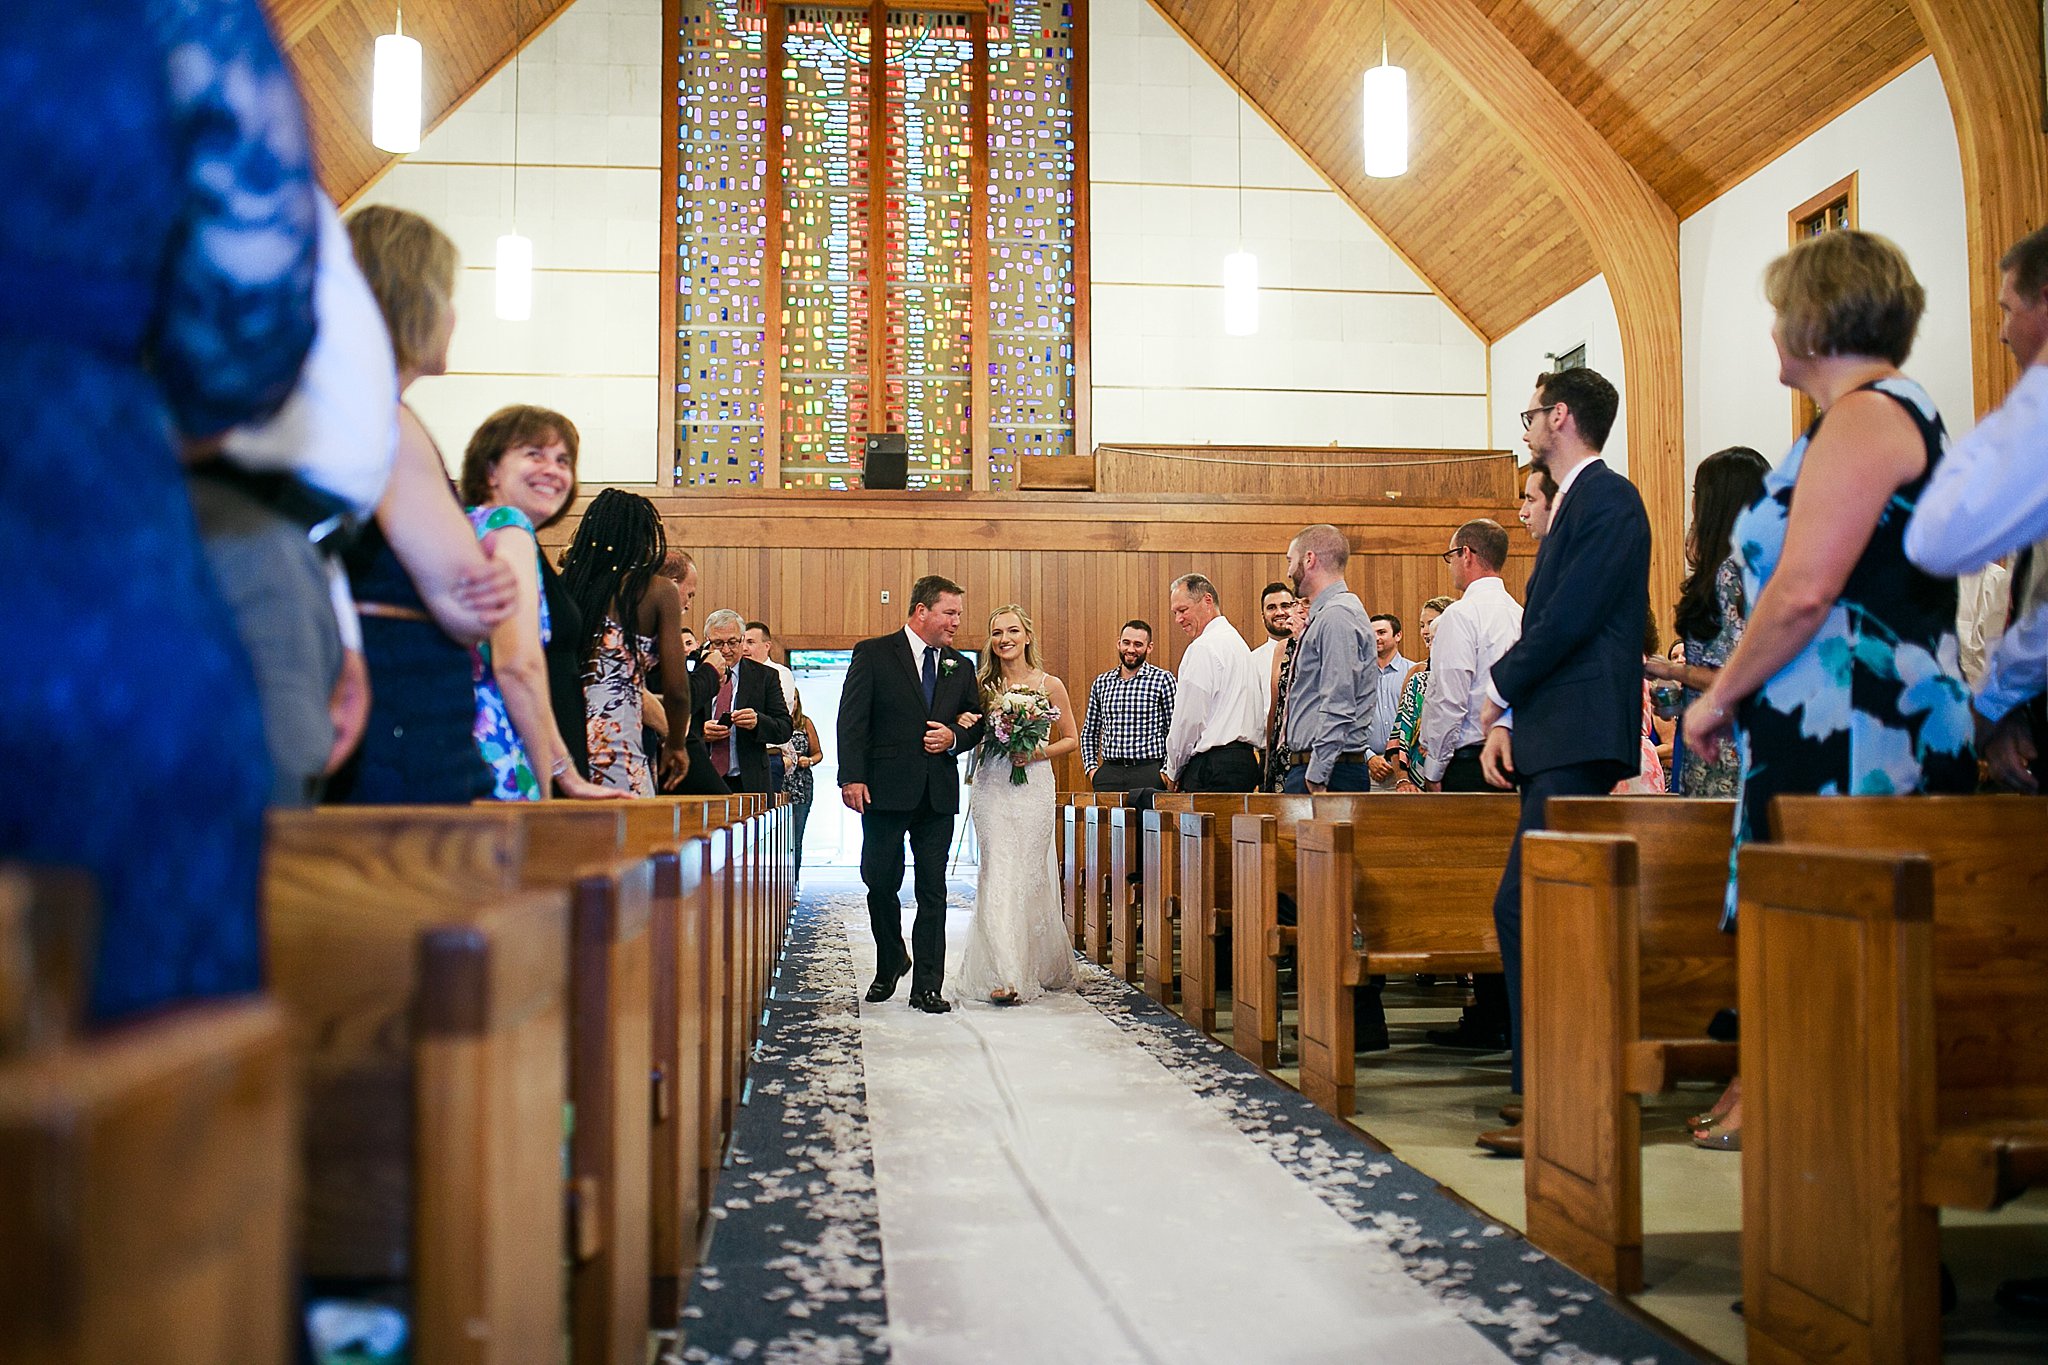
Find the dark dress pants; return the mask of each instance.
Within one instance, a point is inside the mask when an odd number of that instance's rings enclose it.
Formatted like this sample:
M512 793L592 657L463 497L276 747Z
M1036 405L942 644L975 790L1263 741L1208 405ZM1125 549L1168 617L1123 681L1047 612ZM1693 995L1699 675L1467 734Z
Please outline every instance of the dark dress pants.
M1178 776L1178 791L1191 793L1249 793L1257 791L1260 773L1255 752L1249 743L1235 742L1197 753L1189 758Z
M1164 783L1160 763L1141 763L1110 760L1099 765L1091 778L1092 789L1098 793L1133 793L1143 790L1164 788Z
M1354 992L1354 1032L1359 1051L1385 1046L1388 1035L1383 996L1386 978L1383 974L1368 977L1366 986ZM1327 789L1331 793L1362 794L1372 791L1369 768L1365 763L1339 762L1332 767ZM1283 779L1282 790L1290 794L1308 794L1306 764L1289 768ZM1298 907L1279 921L1284 924L1298 923Z
M1522 1092L1523 1042L1522 990L1522 888L1520 866L1523 833L1544 828L1547 801L1555 797L1606 795L1630 773L1627 765L1603 760L1521 774L1520 790L1521 804L1518 826L1494 903L1494 915L1507 986L1512 1054L1510 1090Z
M1460 1026L1465 1032L1508 1035L1510 1012L1505 978L1499 973L1474 974L1474 1002L1464 1013ZM1447 764L1439 786L1442 792L1497 793L1501 791L1485 781L1481 764L1482 744L1472 744L1457 750Z
M938 993L944 978L946 898L945 863L954 829L954 815L934 810L927 795L914 810L880 810L871 805L862 814L863 838L860 874L867 889L872 929L877 946L878 973L899 971L906 961L912 964L912 993ZM914 868L913 882L916 910L909 951L905 951L899 895L905 870L904 845L907 834Z

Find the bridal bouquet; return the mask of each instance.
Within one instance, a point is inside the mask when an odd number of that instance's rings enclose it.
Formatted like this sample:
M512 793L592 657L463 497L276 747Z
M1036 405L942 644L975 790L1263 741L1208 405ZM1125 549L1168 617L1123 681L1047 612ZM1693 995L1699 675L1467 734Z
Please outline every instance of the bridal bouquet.
M1012 765L1010 780L1015 785L1026 784L1029 779L1025 766L1039 746L1047 742L1060 713L1045 692L1017 686L992 697L986 715L986 736L981 747L982 755L990 761L1006 757Z

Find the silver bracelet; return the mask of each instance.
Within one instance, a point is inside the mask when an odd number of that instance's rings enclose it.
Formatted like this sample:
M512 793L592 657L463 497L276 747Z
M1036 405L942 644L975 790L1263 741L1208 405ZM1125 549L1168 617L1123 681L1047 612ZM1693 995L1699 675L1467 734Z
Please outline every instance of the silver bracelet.
M557 759L551 770L552 778L558 780L562 778L570 766L570 761L566 755Z

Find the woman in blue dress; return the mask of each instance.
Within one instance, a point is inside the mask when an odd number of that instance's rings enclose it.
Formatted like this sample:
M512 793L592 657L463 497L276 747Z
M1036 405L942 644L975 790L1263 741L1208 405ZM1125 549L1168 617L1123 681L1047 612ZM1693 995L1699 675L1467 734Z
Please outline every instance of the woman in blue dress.
M271 778L251 669L202 555L174 442L198 443L277 408L290 392L314 333L315 201L304 122L296 91L255 0L78 0L64 5L0 4L0 178L10 197L0 220L0 405L11 421L0 469L0 848L0 857L84 868L97 879L101 922L87 1009L101 1023L189 997L254 991L262 979L257 905L262 811Z
M1763 495L1737 519L1731 537L1750 614L1738 646L1684 719L1687 749L1705 754L1735 725L1742 754L1735 845L1769 838L1769 801L1778 794L1892 795L1973 791L1977 775L1968 689L1959 670L1956 581L1923 574L1908 561L1902 544L1906 525L1946 446L1943 422L1924 389L1901 373L1924 306L1924 293L1899 249L1879 236L1842 230L1805 241L1768 268L1764 289L1778 317L1773 329L1783 383L1811 396L1821 413L1764 483ZM1698 1141L1709 1146L1739 1148L1740 1099ZM1735 888L1732 867L1723 927L1734 927Z

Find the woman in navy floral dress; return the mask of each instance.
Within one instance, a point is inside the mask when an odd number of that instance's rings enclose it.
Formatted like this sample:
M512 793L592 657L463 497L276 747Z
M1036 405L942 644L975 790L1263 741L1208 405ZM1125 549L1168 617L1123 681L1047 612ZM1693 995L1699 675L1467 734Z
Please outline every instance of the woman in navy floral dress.
M100 923L88 1012L99 1023L185 998L252 991L262 980L257 906L261 820L270 777L251 669L202 556L174 439L209 438L278 407L290 391L312 338L316 219L305 127L296 92L255 0L73 0L73 4L0 4L0 178L9 196L0 220L0 405L10 422L0 469L0 857L85 868L98 880Z
M1821 414L1764 483L1763 495L1736 520L1731 540L1750 614L1739 644L1685 718L1685 741L1692 752L1710 752L1734 720L1742 758L1735 845L1769 837L1769 801L1780 793L1875 795L1971 791L1977 781L1969 692L1960 674L1955 580L1929 577L1907 561L1904 529L1946 446L1941 418L1923 389L1898 371L1910 351L1925 297L1902 254L1884 238L1845 230L1808 240L1773 264L1765 276L1784 382L1812 396ZM1699 1140L1704 1146L1739 1147L1740 1099ZM1735 888L1732 865L1724 927L1734 923Z

